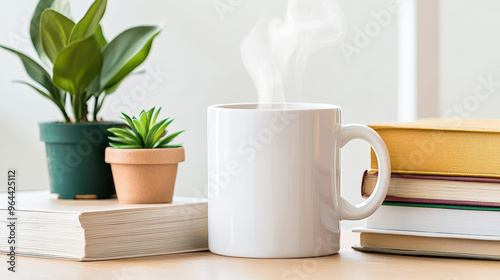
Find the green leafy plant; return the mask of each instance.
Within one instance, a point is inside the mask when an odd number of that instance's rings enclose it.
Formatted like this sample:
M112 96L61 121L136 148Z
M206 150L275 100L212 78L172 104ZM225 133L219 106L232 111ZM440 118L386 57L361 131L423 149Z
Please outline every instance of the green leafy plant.
M24 81L13 81L27 85L43 96L51 100L59 109L63 115L65 122L72 122L66 110L67 99L70 99L74 122L88 122L89 108L88 103L93 104L92 121L98 121L98 114L107 95L113 93L124 79L147 58L154 39L161 31L162 26L138 26L126 30L109 42L105 38L100 23L106 9L107 0L96 0L81 20L76 23L71 19L68 0L40 0L32 17L30 28L30 36L34 47L40 59L46 67L51 68L51 74L43 66L23 53L2 45L0 47L18 56L21 60L28 74L38 85Z
M176 137L184 131L184 130L173 133L168 136L166 130L168 126L175 119L171 118L167 118L157 122L158 116L161 110L160 107L156 112L154 107L147 112L143 110L138 118L134 117L131 118L126 114L122 112L123 118L129 127L123 128L109 128L108 131L112 132L115 136L108 137L111 141L110 146L117 148L139 149L160 148L173 148L182 147L182 144L170 144Z

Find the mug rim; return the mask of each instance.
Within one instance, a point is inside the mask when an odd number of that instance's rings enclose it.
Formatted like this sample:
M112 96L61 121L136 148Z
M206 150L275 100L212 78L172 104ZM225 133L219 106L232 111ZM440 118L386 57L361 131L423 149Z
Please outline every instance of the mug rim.
M248 103L232 103L209 105L208 109L216 110L239 111L248 111L246 112L255 111L304 111L327 110L340 110L341 108L336 105L321 103L285 102L266 102L262 103L256 102L250 102ZM257 106L262 104L269 105L280 105L295 106L292 108L258 108Z

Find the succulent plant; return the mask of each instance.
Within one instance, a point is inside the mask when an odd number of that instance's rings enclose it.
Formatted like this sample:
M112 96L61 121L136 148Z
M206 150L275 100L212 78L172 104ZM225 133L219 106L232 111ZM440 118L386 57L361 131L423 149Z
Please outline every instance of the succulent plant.
M109 136L110 142L111 140L110 146L114 148L137 149L166 148L173 148L182 147L182 144L170 144L176 137L184 131L184 130L173 133L168 136L166 130L169 124L173 122L174 118L168 118L157 122L158 116L161 110L161 106L156 112L154 107L147 112L143 110L137 118L135 117L130 118L127 114L122 113L123 119L129 127L123 128L109 128L108 130L116 136Z
M34 47L42 63L37 62L25 54L1 44L0 47L18 56L21 60L29 77L38 84L24 81L16 81L30 87L43 96L51 100L59 109L63 115L65 122L72 122L66 108L67 99L70 99L74 122L98 121L98 114L107 95L115 91L121 82L138 66L145 60L149 53L154 39L161 31L162 26L137 26L124 31L109 42L105 38L100 23L106 9L107 0L95 0L81 20L75 23L71 18L68 0L40 0L31 19L30 30L30 36ZM88 103L93 104L92 119L88 118L89 110ZM45 70L50 67L50 71Z

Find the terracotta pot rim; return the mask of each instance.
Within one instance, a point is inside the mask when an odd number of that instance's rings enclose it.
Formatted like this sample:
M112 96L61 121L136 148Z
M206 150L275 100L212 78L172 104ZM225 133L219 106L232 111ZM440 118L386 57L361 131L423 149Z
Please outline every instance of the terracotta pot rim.
M158 164L176 164L185 160L185 152L184 147L172 148L141 149L122 149L107 147L105 153L105 162L112 164L147 164L151 165Z
M145 151L143 152L152 151L168 151L179 150L183 150L184 148L185 147L169 148L150 148L132 149L128 149L122 148L124 149L109 147L106 148L112 150L127 151L131 151L140 152Z

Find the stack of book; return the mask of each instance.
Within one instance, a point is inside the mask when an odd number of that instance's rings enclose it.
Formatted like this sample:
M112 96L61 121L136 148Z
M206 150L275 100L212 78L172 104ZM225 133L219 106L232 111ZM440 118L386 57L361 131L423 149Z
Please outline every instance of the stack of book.
M424 119L406 123L390 123L370 125L384 140L389 150L392 176L387 197L379 210L367 219L365 227L353 230L360 233L360 245L354 246L357 250L414 255L426 255L486 259L500 259L500 120L430 119ZM377 162L372 150L371 170L365 173L362 182L362 195L367 198L373 192L377 178Z
M174 197L173 203L157 204L121 204L115 199L85 200L61 200L47 190L42 191L28 191L15 194L17 202L15 211L17 232L10 232L8 225L12 220L7 220L9 210L6 203L0 207L1 220L0 225L0 237L5 240L0 241L0 253L9 254L12 250L18 255L85 261L105 260L208 250L207 203L206 199ZM6 242L8 236L15 236L17 240L13 243ZM3 193L0 197L0 201L7 202L7 194Z

